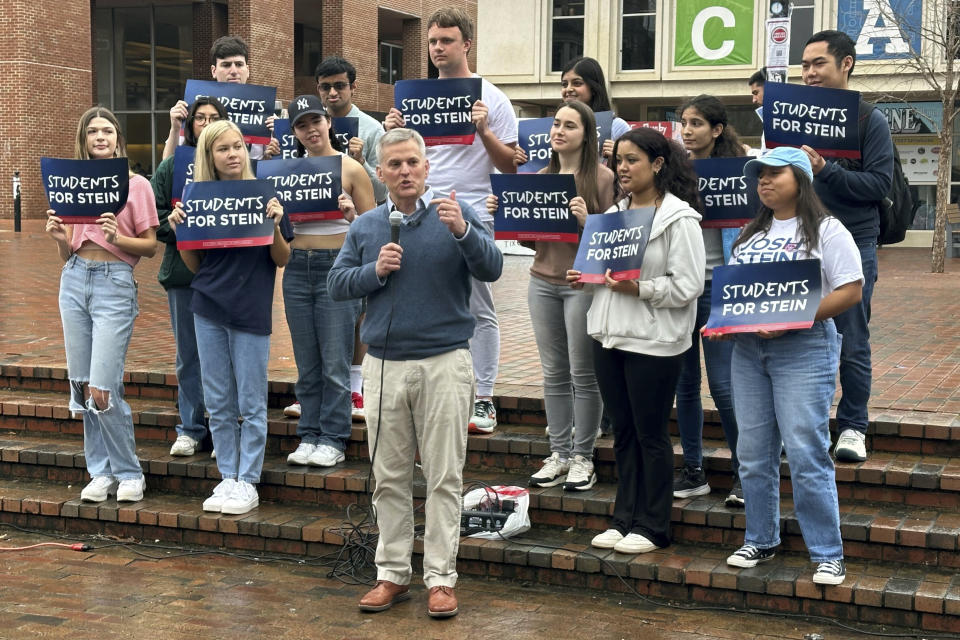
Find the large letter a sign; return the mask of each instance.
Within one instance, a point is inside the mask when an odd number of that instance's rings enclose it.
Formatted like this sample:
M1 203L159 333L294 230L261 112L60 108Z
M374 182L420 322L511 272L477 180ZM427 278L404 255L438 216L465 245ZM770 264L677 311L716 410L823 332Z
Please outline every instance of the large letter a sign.
M922 0L841 0L838 9L838 29L848 34L856 43L857 60L872 60L910 57L912 53L919 54L921 44L920 31L922 15Z
M753 39L755 3L751 0L683 0L677 3L675 26L675 49L674 62L675 66L753 65Z

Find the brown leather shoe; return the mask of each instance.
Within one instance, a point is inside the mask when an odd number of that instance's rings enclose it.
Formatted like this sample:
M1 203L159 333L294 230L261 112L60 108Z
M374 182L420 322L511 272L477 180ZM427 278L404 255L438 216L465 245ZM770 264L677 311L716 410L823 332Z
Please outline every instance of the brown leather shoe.
M429 589L428 610L428 616L436 618L443 618L455 616L458 612L458 604L453 588L446 586L436 586Z
M408 585L400 585L384 580L380 580L375 587L366 594L359 603L360 610L370 612L376 612L383 611L390 608L394 604L406 600L410 597Z

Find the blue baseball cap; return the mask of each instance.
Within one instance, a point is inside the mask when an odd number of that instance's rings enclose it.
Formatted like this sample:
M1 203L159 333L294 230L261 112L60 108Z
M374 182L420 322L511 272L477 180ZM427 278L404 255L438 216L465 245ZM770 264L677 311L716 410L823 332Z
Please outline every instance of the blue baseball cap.
M768 151L761 156L745 163L743 171L743 175L749 178L756 179L760 171L762 165L777 167L791 165L798 168L804 172L811 182L813 181L813 172L808 155L800 149L792 147L782 146Z

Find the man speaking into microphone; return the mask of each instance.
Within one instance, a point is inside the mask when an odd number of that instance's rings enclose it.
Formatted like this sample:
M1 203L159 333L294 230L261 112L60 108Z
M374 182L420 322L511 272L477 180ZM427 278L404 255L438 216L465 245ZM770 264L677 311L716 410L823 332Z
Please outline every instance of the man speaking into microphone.
M430 169L423 138L413 130L397 127L379 139L377 175L389 191L386 202L353 221L327 281L332 299L368 297L367 315L360 337L370 347L362 365L368 441L376 486L372 496L380 534L376 551L377 585L359 601L361 611L382 611L409 597L414 530L412 487L415 454L418 448L426 484L423 580L429 591L428 614L433 617L451 617L458 611L454 592L461 508L462 472L466 453L467 425L473 408L474 378L468 344L476 323L469 309L472 277L488 283L499 279L504 259L474 211L457 202L455 191L447 198L435 198L426 183Z

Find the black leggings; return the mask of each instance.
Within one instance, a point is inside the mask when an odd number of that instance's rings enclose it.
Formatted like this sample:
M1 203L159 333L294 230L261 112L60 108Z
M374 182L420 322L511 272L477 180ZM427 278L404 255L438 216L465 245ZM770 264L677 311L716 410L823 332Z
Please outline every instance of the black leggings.
M612 526L623 534L636 533L644 536L659 547L669 547L673 484L673 448L668 433L668 422L682 362L682 355L662 357L604 348L594 340L594 361L598 383L606 411L612 421L618 484Z

